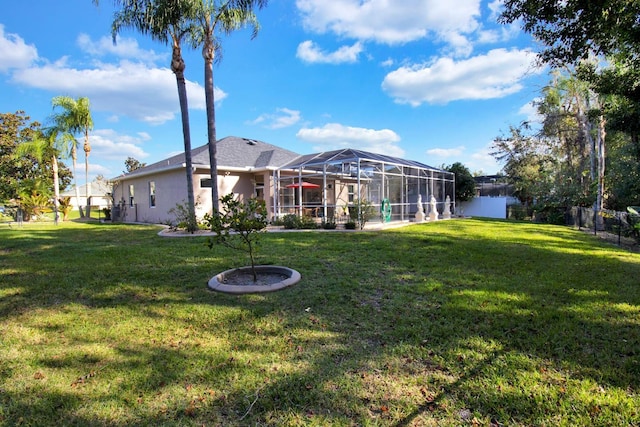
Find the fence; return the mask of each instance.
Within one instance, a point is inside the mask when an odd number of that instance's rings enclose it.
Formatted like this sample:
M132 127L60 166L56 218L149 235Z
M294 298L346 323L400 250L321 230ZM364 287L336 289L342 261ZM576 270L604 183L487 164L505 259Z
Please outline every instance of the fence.
M536 222L543 222L571 226L580 229L592 230L594 234L606 234L613 235L619 246L623 239L631 238L640 244L640 215L624 212L608 210L599 210L598 215L594 215L594 209L590 207L573 207L569 208L557 207L553 208L547 207L540 210L530 207L519 205L508 205L507 210L507 218L519 220L530 220Z
M608 210L601 210L596 214L593 208L583 207L573 207L565 211L565 224L573 227L582 228L593 230L595 235L599 232L605 232L617 235L619 244L622 237L632 237L639 241L640 237L640 216L632 213Z

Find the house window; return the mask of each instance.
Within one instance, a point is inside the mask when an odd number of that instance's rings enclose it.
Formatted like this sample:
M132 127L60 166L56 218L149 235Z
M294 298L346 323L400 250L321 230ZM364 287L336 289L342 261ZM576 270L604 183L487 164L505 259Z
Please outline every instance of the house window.
M134 186L135 185L131 184L129 186L129 205L130 207L134 207L135 202L134 197Z
M211 188L212 186L212 182L211 178L204 178L200 180L200 187L203 188Z
M149 185L149 201L150 207L155 207L156 205L156 197L155 182L150 180Z
M349 203L353 203L354 202L355 194L355 186L353 185L348 185L347 187L348 197L348 201Z

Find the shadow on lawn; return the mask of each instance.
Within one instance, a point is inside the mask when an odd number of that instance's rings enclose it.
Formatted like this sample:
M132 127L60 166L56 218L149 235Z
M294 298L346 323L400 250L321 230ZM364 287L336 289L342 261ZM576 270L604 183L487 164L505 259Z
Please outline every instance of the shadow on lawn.
M322 261L338 271L348 271L352 281L333 276L323 263L294 267L324 278L323 283L336 282L336 288L293 290L300 293L300 304L314 307L316 314L338 334L351 360L343 367L337 365L328 375L322 370L331 365L331 354L318 356L302 374L276 382L264 392L265 400L292 388L305 397L310 393L301 386L324 379L328 385L341 376L372 370L386 372L385 357L407 348L405 357L423 366L418 370L429 390L425 403L397 423L408 426L415 417L443 409L440 401L453 398L463 407L503 422L516 421L527 423L552 419L556 408L568 405L568 413L580 413L596 420L616 412L616 402L607 410L599 408L589 397L554 392L553 396L531 396L526 393L526 384L519 383L517 367L540 383L534 388L565 390L581 381L595 384L593 392L606 394L608 389L615 388L635 395L640 384L640 337L635 318L640 300L634 280L640 270L637 258L611 256L593 258L602 249L585 245L584 237L570 232L563 236L567 243L556 242L563 233L556 229L549 233L539 233L533 240L508 242L487 252L485 239L459 238L453 244L448 237L430 233L414 236L408 233L363 234L353 238L358 251L346 259L339 253ZM386 397L382 393L377 401L362 397L362 413L352 414L362 419L375 415L376 408L401 406L402 396ZM378 271L358 271L360 258L375 256L376 248L387 245L393 247L379 263ZM325 391L331 402L347 401L354 391ZM286 407L292 411L310 401L305 398L299 398ZM388 374L403 377L415 375L415 365L403 373ZM477 341L487 344L474 352L467 348ZM505 385L488 383L497 376ZM322 409L310 407L310 413L323 413ZM258 413L262 405L256 404L252 409ZM264 411L273 410L272 405L265 404ZM438 377L451 377L443 383ZM345 311L352 315L345 320Z
M592 401L571 392L538 397L529 394L521 376L535 377L542 392L556 384L587 380L606 389L617 388L635 395L640 385L640 337L636 321L640 299L634 280L640 270L638 257L596 256L600 249L583 235L559 228L497 244L493 236L476 237L469 229L482 226L482 221L452 222L443 227L417 226L395 231L325 235L306 233L266 237L277 262L302 272L302 283L278 294L234 297L210 293L204 288L210 274L238 261L199 251L190 244L143 233L133 237L87 233L82 239L86 250L101 250L106 260L93 282L70 271L67 285L51 289L41 276L50 274L62 281L63 273L52 260L3 277L23 290L0 299L0 319L31 309L79 302L93 308L128 306L160 321L165 305L199 305L203 311L226 307L241 309L242 317L217 319L219 332L253 334L245 345L214 356L196 347L174 349L168 342L122 345L115 349L124 362L106 366L94 379L108 378L116 384L109 391L92 397L101 406L121 408L123 394L129 421L149 425L180 420L229 424L277 422L279 414L294 414L301 423L317 418L330 423L362 423L375 418L379 423L407 426L419 420L444 418L468 421L460 411L466 409L503 423L549 422L555 416L544 412L568 403L577 414L590 414ZM78 424L110 422L76 414L84 402L76 393L51 392L42 388L35 402L32 390L4 397L12 401L12 412L35 416L54 409L61 421ZM68 245L58 232L0 245L9 256L16 250L37 258L51 250L64 255L67 249L80 251L68 257L71 265L84 259L77 242ZM144 405L136 401L135 392L162 397L163 390L192 384L197 385L191 394L187 389L180 401ZM82 367L100 362L66 359L40 362ZM260 330L259 320L272 316L283 320L274 330ZM265 361L265 354L279 355L272 345L285 346L284 360ZM210 374L195 378L194 366L212 365ZM203 394L208 387L227 393L208 397ZM242 379L247 375L264 378L259 384ZM160 284L153 267L164 266ZM186 328L193 325L192 319L177 319ZM134 378L120 378L127 372L142 372ZM449 228L457 228L460 234L452 241ZM19 282L36 278L33 288Z

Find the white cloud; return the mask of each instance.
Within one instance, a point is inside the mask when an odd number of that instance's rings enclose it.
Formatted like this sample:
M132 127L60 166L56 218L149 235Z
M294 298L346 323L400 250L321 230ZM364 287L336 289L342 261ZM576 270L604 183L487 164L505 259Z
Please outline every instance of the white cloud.
M359 54L363 51L362 43L358 42L351 46L343 46L333 52L327 53L322 51L314 42L307 40L298 45L296 56L305 62L314 63L327 63L331 64L350 63L357 62Z
M388 74L382 84L382 88L398 103L406 103L417 107L423 103L444 104L456 100L473 100L499 98L518 92L523 88L522 81L528 73L542 73L541 69L534 69L535 54L527 50L494 49L483 55L476 56L465 60L456 61L451 58L441 58L432 63L412 66L404 66Z
M484 174L494 174L500 171L502 167L490 153L494 150L492 147L493 143L491 142L482 147L476 149L470 152L465 146L461 146L450 148L437 148L426 150L427 159L434 159L427 162L431 164L437 163L440 164L452 164L456 162L462 163L472 172L481 172Z
M336 123L329 123L320 128L306 128L300 129L296 135L299 139L314 144L313 150L318 151L329 151L342 148L354 148L399 157L404 157L404 150L397 145L401 138L393 131L389 129L384 129L378 130L347 126Z
M468 161L464 162L471 172L481 172L484 174L496 174L502 169L502 165L490 154L493 150L493 143L491 142L472 153Z
M497 20L503 9L504 4L504 0L494 0L489 2L487 6L491 12L489 19L493 20Z
M38 52L34 45L27 45L23 39L17 35L4 32L4 26L0 23L0 72L4 72L13 69L18 69L25 68L29 66L38 59Z
M95 180L97 175L102 175L106 178L109 179L121 174L125 168L124 162L129 156L141 160L148 158L150 155L143 147L145 143L151 140L150 135L145 132L139 132L133 135L123 134L111 129L98 129L91 132L89 138L91 146L91 151L89 157L89 181ZM78 159L77 177L79 185L83 185L85 179L84 170L84 154L81 150ZM70 166L71 160L65 160L65 163Z
M279 129L292 126L300 121L301 117L300 111L288 109L289 108L277 108L275 114L261 114L259 117L248 123L253 125L262 124L267 128L272 129Z
M129 135L121 134L111 129L100 129L93 131L90 135L90 142L92 149L90 157L99 158L102 160L122 160L123 165L127 157L133 157L140 160L150 156L141 146L152 138L145 132L140 132L135 135Z
M109 179L111 173L110 169L99 164L95 164L90 162L89 165L89 181L91 182L95 180L98 175L101 175L107 179ZM78 185L84 185L84 168L81 173L79 170L78 173L82 176L82 180L79 180Z
M400 44L423 39L431 32L437 34L439 38L448 42L457 39L459 35L472 33L477 28L480 14L480 0L456 0L454 7L450 2L439 0L404 0L400 2L393 2L386 0L297 0L296 5L302 15L303 24L308 30L320 33L332 32L337 35L362 40L370 40L386 44Z
M454 157L460 157L465 150L465 146L459 146L459 147L444 149L446 148L436 148L427 150L426 153L429 157L450 158Z
M109 55L121 58L135 58L135 60L122 59L118 62L94 62L88 66L70 66L69 56L64 56L52 62L48 61L38 64L33 63L38 57L35 47L25 45L23 40L15 35L4 36L3 27L0 24L0 71L21 67L20 71L12 73L12 81L33 88L46 90L58 94L90 97L92 110L113 113L109 118L109 122L117 122L122 115L151 124L160 124L173 119L179 114L179 104L175 76L169 68L153 65L157 60L168 61L168 55L156 53L152 50L141 49L136 40L127 38L118 39L118 44L114 46L110 38L104 37L97 41L92 40L89 36L82 34L77 38L77 45L86 53L95 58ZM204 88L196 82L187 80L186 83L190 109L206 110ZM217 104L228 96L225 92L216 87L214 96Z
M80 34L77 39L77 45L83 51L95 57L102 57L108 55L113 55L120 58L132 59L143 62L152 63L159 61L163 61L168 62L170 54L166 53L159 54L152 50L141 49L135 39L127 38L118 38L115 45L112 38L104 36L97 41L93 41L88 34Z
M389 67L393 66L395 62L392 58L388 58L387 60L383 61L382 61L380 65L384 67Z
M179 111L179 105L174 74L167 68L150 68L143 64L123 60L117 64L100 64L94 68L83 69L66 67L66 61L62 60L55 63L25 69L13 76L14 81L28 86L73 96L87 96L91 101L92 108L98 111L112 112L152 124L160 124L173 119ZM190 109L205 109L205 97L203 87L194 82L186 81ZM228 95L217 88L215 95L217 103L221 101ZM113 115L110 120L118 120Z

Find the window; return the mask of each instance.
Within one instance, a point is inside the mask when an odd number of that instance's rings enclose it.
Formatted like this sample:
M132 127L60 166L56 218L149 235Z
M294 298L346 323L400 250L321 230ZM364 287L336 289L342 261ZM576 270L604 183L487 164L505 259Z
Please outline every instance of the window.
M149 201L150 207L155 207L156 205L156 197L155 182L150 180L149 185Z
M134 186L135 185L131 184L129 186L129 205L130 207L134 207L135 202L134 197Z
M212 186L212 182L211 178L204 178L200 180L200 187L203 188L211 188Z
M354 185L349 185L347 186L348 196L348 202L350 203L354 203L355 187Z

